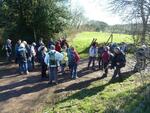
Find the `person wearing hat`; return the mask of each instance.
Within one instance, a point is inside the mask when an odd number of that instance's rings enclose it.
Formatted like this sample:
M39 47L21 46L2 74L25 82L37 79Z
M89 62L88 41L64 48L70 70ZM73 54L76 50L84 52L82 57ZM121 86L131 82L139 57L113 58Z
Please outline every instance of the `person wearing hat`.
M25 47L25 44L23 43L21 43L18 49L17 55L19 66L19 70L20 74L29 74L28 70L27 57L27 51Z
M109 46L105 46L107 47L104 47L104 52L102 54L102 61L104 72L103 76L104 75L106 77L107 77L108 71L108 67L110 59L110 55L109 48L110 50Z
M57 76L57 69L60 65L60 61L62 61L64 56L62 56L64 55L55 50L55 46L53 45L51 45L51 49L50 50L46 55L44 60L47 65L49 69L49 84L52 84L53 81L56 81L53 83L57 84L58 83Z
M113 68L115 68L114 73L112 79L116 78L117 74L121 79L121 68L124 67L125 67L126 61L125 54L121 51L119 47L116 47L114 50L114 55L112 63Z

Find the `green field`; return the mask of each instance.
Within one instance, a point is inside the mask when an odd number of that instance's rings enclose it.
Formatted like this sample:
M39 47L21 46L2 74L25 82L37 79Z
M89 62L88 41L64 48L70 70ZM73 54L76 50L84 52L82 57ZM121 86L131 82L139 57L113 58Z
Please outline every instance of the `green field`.
M150 88L150 84L145 84L144 87L140 81L140 76L136 75L129 76L124 78L122 82L120 82L117 80L111 83L112 82L106 81L109 79L102 80L98 80L93 82L87 83L91 85L81 90L76 92L62 101L58 102L52 109L52 106L47 106L43 113L149 113L150 109L149 104L150 104L149 91L147 88Z
M75 47L80 54L82 58L83 57L87 56L86 51L87 53L86 48L88 48L91 43L94 37L95 38L96 38L98 43L103 43L107 42L108 38L110 37L111 33L94 32L93 32L84 32L77 34L75 38L71 41L71 45ZM132 36L123 34L113 34L113 42L119 43L124 42L129 43L133 43L133 41Z

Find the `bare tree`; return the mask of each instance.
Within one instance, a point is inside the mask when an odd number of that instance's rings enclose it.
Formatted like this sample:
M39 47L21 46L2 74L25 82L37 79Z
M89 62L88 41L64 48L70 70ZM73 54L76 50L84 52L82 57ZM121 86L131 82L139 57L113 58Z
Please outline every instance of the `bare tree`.
M148 26L149 28L148 24L150 23L150 0L110 0L111 7L114 12L119 14L124 17L124 19L128 21L128 22L131 21L135 23L143 24L142 25L141 41L141 43L145 43L145 39L146 35L149 31Z

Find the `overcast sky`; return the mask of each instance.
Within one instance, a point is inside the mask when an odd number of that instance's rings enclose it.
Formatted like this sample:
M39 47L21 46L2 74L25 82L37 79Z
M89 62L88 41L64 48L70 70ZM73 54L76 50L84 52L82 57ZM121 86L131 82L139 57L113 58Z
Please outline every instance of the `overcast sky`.
M122 22L120 17L115 14L112 14L112 12L108 10L108 0L71 0L72 7L79 6L83 8L84 10L84 16L90 19L91 20L96 20L103 21L109 24L110 25L118 24L122 24L124 22Z

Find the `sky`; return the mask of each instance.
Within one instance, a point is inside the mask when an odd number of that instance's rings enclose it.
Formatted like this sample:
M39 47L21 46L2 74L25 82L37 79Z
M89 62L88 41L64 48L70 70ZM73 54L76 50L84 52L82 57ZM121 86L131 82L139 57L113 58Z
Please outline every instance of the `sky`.
M79 6L83 8L84 12L84 16L91 20L97 20L105 22L110 25L120 24L124 23L121 21L121 17L120 17L116 14L112 14L112 13L108 8L108 0L71 0L72 7L74 7Z

